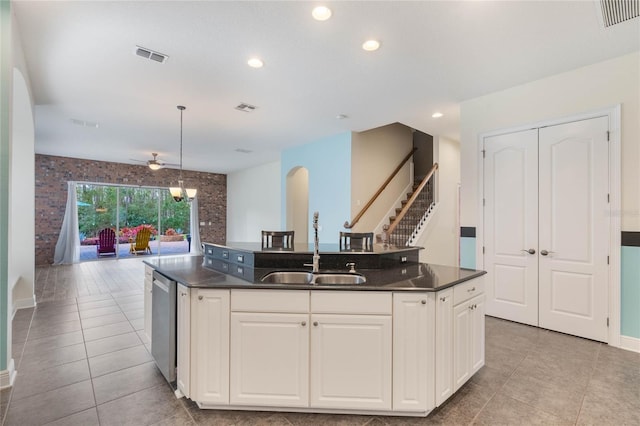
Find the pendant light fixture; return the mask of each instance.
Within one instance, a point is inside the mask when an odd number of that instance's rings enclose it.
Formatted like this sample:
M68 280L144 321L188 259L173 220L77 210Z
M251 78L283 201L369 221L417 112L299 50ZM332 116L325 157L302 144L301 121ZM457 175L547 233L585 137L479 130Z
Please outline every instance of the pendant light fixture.
M185 188L182 175L182 164L183 152L182 148L183 144L183 112L187 107L179 105L177 108L180 112L180 171L178 183L178 187L170 187L170 191L171 195L176 202L179 202L183 200L192 201L195 197L198 189L189 188Z

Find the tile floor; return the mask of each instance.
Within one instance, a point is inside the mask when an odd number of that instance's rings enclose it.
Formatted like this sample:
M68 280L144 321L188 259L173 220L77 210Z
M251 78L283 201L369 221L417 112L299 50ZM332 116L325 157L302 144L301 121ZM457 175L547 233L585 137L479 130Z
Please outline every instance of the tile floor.
M595 342L488 317L486 321L486 365L444 405L425 418L199 410L190 400L175 398L171 389L157 370L148 351L148 343L143 333L142 308L143 265L139 259L111 260L70 266L40 267L36 270L37 308L19 310L13 321L12 352L19 373L14 387L0 393L0 416L3 425L237 425L358 425L461 424L511 425L532 424L573 425L640 425L640 354L620 350Z

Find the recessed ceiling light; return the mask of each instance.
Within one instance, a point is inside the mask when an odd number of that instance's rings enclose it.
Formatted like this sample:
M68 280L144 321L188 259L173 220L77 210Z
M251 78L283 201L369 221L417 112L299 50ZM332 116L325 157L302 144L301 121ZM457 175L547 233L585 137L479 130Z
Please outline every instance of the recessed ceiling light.
M443 113L439 112L436 112L432 114L432 118L439 118L443 116Z
M336 117L336 119L341 120L348 118L348 116L344 114L338 114Z
M380 46L380 43L376 40L370 39L372 40L368 40L363 43L362 48L366 51L373 51L377 50Z
M327 20L331 17L332 13L330 9L328 7L324 6L318 6L313 9L312 14L313 18L319 21L323 21Z
M248 65L253 68L259 68L263 67L264 64L263 61L258 58L252 58L247 61Z

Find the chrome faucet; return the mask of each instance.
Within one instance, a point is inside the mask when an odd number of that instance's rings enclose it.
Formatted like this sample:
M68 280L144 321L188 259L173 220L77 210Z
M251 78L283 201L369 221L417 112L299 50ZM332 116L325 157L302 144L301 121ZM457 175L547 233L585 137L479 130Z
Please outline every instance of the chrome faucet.
M315 273L319 272L319 263L320 259L319 250L318 225L318 220L319 214L316 210L313 215L313 225L315 237L314 238L314 252L313 257L312 272Z

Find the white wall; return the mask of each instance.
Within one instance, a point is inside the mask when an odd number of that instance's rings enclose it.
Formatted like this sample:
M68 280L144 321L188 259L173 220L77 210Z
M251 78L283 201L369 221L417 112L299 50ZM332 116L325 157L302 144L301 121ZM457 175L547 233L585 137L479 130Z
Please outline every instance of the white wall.
M411 151L413 144L412 129L402 124L397 123L362 132L352 134L351 181L351 221L367 203L402 160ZM352 230L356 232L373 232L400 195L411 182L409 161L381 194L375 202L362 217Z
M261 230L278 230L281 226L281 163L277 161L232 173L227 176L227 241L234 242L259 242L261 238Z
M622 231L640 231L640 102L640 51L620 57L463 102L461 106L461 226L479 226L478 209L478 135L484 132L560 118L586 112L598 110L622 103L622 130L621 139L622 161Z
M35 174L34 166L35 140L33 105L29 76L25 60L17 21L12 17L12 36L13 92L11 101L12 115L10 167L10 201L8 247L8 281L10 286L15 283L15 287L9 289L14 310L35 305L34 287L35 283Z
M35 306L34 288L35 278L35 254L34 250L35 232L35 211L34 198L35 184L34 155L34 122L31 99L26 82L22 74L18 69L14 69L13 84L13 109L10 178L10 198L8 276L9 286L15 284L12 290L12 299L13 309L17 309Z
M438 206L425 231L415 245L425 247L420 253L420 261L429 263L458 266L458 231L459 227L458 218L458 185L460 181L460 146L457 141L441 137L434 139L434 161L440 165L437 174L437 185L439 193Z

